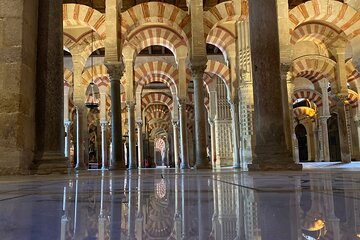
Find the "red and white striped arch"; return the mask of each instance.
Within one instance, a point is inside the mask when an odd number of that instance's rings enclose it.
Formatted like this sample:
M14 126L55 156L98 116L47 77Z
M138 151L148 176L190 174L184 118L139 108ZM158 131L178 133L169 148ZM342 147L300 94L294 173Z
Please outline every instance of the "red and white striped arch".
M293 102L294 102L298 99L305 98L303 99L307 99L310 101L316 104L317 107L321 107L323 104L322 99L322 95L318 92L314 90L306 89L302 89L294 92L292 98Z
M130 45L135 49L136 55L142 50L147 47L154 45L158 45L163 46L169 49L173 52L174 56L176 56L176 49L182 46L186 47L188 43L185 40L182 36L171 28L167 26L158 25L154 26L150 26L144 25L146 26L138 28L129 34L126 40L125 45Z
M205 72L207 72L215 74L221 78L224 82L228 89L229 89L230 83L230 69L224 64L218 61L212 60L208 60L206 70L205 68Z
M348 94L349 92L347 100L353 109L354 108L358 107L358 97L359 97L357 93L355 91L348 89Z
M206 41L206 43L211 44L219 48L222 52L226 59L231 50L235 50L235 40L236 38L234 34L225 28L221 26L217 26L211 30L207 36Z
M105 39L106 33L105 16L98 11L85 5L77 4L63 4L63 24L64 28L74 26L88 26L94 31L98 33L102 39Z
M142 97L142 109L146 109L146 107L150 104L157 103L161 103L165 105L169 108L170 111L172 111L173 107L173 101L171 97L163 93L159 93L153 92L154 93L149 93Z
M147 62L141 65L134 69L135 78L135 82L139 84L141 84L141 79L151 74L160 74L165 75L173 81L173 83L177 84L178 80L178 70L172 65L168 63L160 61L156 61L152 62Z
M347 74L347 81L350 82L360 79L360 75L358 71L355 67L355 66L352 61L352 59L351 59L347 61L345 66Z
M326 25L319 23L306 23L308 24L301 25L292 31L290 40L291 44L295 44L299 41L313 41L319 45L321 46L324 45L329 46L339 38L339 35L343 35L342 32L339 32L327 25Z
M165 121L170 121L171 119L171 115L168 113L158 111L156 112L147 112L146 116L148 117L148 121L154 120Z
M320 0L312 0L299 5L291 10L289 13L290 27L290 34L299 26L305 23L310 22L324 22L334 28L338 33L343 32L346 36L347 39L351 42L354 54L358 55L360 51L359 45L360 39L359 35L360 31L360 16L359 12L351 7L347 4L342 3L338 1Z
M233 1L229 1L218 4L204 13L204 31L206 35L210 32L210 30L214 28L217 24L228 21L232 21L244 19L248 16L248 1L246 0L241 0L241 15L236 15L235 7L233 3Z
M169 111L168 107L162 104L153 104L155 105L150 105L150 106L146 108L146 112L149 113L158 112L169 113Z
M153 82L161 82L165 84L170 90L172 94L176 94L177 92L177 87L173 79L170 78L166 75L159 73L151 73L146 76L142 78L138 81L136 89L136 92L140 92L141 93L144 87L145 86Z
M126 39L129 34L138 27L142 25L161 24L169 26L175 31L181 35L183 39L187 41L191 36L191 32L190 17L186 12L175 6L166 3L158 2L144 2L146 3L139 4L129 9L121 14L121 25L122 39Z
M92 81L93 81L98 84L101 84L97 86L99 87L102 86L108 87L109 85L109 80L106 66L102 64L100 65L96 65L92 67L88 68L83 72L82 77L82 83L83 85L87 85Z
M328 58L321 56L316 55L316 56L311 55L307 56L300 57L294 60L292 65L293 67L293 75L296 77L303 77L308 79L314 83L324 78L328 79L329 82L333 82L335 79L335 67L336 63L332 60Z

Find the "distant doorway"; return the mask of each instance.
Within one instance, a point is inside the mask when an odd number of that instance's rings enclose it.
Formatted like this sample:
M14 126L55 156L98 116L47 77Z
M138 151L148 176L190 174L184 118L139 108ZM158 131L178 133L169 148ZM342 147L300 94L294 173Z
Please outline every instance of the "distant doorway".
M308 160L308 149L307 136L307 132L305 126L301 124L298 124L295 129L295 132L298 142L299 158L300 162L307 162Z
M341 157L340 142L339 134L338 123L337 114L333 113L329 119L328 120L328 133L329 145L330 161L333 162L341 161Z

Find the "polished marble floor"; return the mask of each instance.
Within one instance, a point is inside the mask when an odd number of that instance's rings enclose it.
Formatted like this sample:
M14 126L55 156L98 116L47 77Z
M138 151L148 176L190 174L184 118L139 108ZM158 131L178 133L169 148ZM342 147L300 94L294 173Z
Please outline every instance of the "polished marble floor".
M327 169L306 170L302 172L251 173L231 170L211 171L202 171L188 170L183 172L170 169L113 172L90 171L64 176L57 175L43 176L22 176L0 177L0 240L79 239L220 239L277 240L300 239L360 239L360 225L360 172L351 170Z

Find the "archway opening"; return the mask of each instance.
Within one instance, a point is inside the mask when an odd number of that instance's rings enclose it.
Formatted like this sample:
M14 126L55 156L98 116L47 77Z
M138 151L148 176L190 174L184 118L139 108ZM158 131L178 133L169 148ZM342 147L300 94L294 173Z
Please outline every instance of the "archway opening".
M295 133L298 141L299 157L300 162L307 162L308 160L308 153L307 132L305 126L301 124L298 124L295 129Z
M330 118L328 120L328 131L329 147L330 157L330 161L333 162L341 161L340 141L339 134L338 123L337 114L333 113L332 113Z

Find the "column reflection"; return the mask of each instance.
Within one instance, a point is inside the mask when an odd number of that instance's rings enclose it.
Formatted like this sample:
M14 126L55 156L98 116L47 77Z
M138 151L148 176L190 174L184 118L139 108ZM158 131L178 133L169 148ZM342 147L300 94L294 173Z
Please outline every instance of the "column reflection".
M210 174L198 172L163 170L163 173L146 170L138 170L119 174L112 172L99 172L94 175L76 175L67 179L62 190L62 210L59 216L59 236L60 240L71 239L178 239L243 239L250 240L295 239L357 239L360 235L360 194L356 190L360 180L360 176L328 173L324 174L311 173L295 175L291 177L279 175L277 180L274 176L218 172L214 171Z

